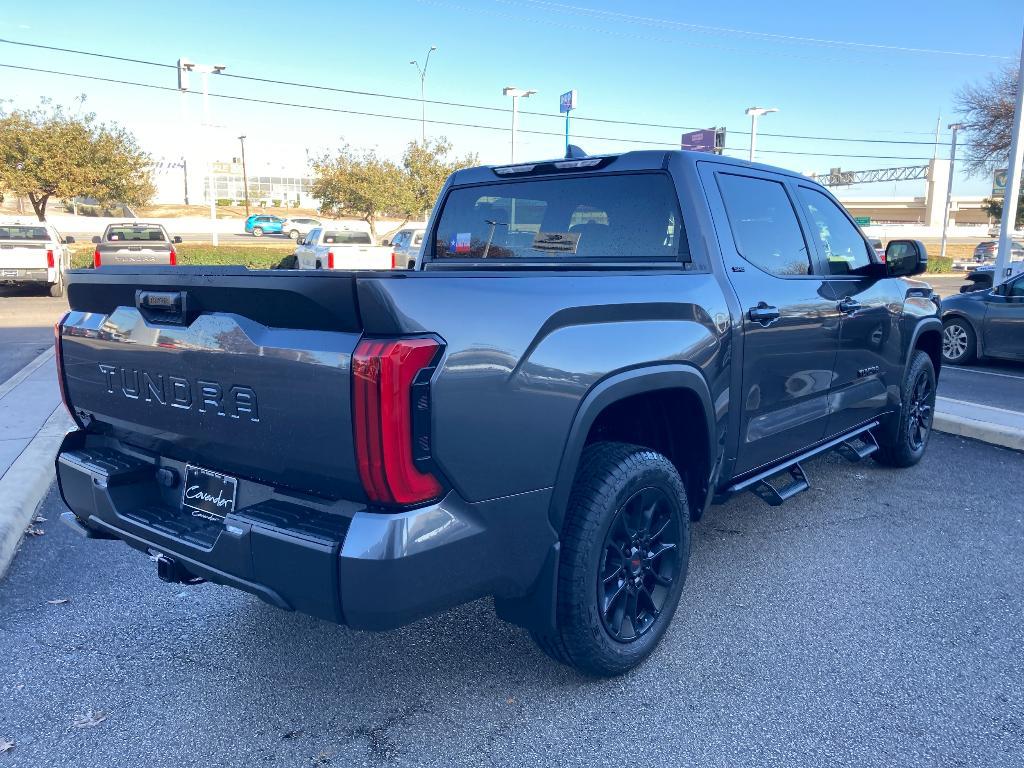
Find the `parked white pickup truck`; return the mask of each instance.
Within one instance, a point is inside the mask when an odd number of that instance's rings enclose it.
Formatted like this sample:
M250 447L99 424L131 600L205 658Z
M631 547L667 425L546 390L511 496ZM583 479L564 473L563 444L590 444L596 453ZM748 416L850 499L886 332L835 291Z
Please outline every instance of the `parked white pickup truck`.
M392 248L388 246L374 246L369 232L324 224L310 231L304 238L300 238L296 250L296 269L386 270L392 269Z
M64 294L65 270L70 268L71 253L66 245L74 242L74 237L62 237L49 223L15 220L0 220L0 284L33 284L47 288L50 296L58 297Z

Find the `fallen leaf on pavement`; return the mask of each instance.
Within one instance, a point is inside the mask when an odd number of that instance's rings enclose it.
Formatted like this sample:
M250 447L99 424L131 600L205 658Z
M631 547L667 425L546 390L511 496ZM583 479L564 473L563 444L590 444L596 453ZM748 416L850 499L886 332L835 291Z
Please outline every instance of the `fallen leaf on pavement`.
M44 530L33 525L29 525L25 532L26 535L37 536L41 536L45 534Z
M297 738L302 735L304 731L300 729L297 730L289 731L281 735L282 740L289 740Z
M89 709L85 714L76 716L72 724L78 728L83 728L94 727L107 719L107 714L100 710L94 711Z
M0 739L0 754L11 750L15 747L15 743L11 741Z
M32 519L32 523L37 523L46 522L47 518L46 518L39 514L36 514Z
M47 604L54 605L61 605L66 604L70 602L70 598L61 598L57 599L47 600Z

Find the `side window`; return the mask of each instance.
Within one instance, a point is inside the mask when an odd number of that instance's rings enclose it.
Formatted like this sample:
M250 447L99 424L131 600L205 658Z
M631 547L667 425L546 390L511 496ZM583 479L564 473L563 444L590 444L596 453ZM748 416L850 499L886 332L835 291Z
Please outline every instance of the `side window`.
M311 245L315 244L320 233L320 229L316 228L308 233L304 241L306 245Z
M812 272L808 251L795 211L783 184L768 179L720 173L718 181L737 250L744 259L766 272L780 277L806 275Z
M798 196L822 245L822 250L827 260L830 273L834 275L850 274L872 263L866 241L844 213L829 197L817 190L801 186L798 189Z
M1024 275L1015 279L1009 286L1007 295L1016 298L1024 298Z

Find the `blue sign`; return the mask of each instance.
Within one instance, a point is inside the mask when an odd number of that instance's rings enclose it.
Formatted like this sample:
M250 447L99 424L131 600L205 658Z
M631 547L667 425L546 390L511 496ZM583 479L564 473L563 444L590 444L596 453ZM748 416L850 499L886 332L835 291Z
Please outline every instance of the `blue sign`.
M682 134L681 141L681 149L685 150L707 152L714 152L716 147L716 129L706 129Z
M560 96L560 112L566 114L577 107L577 99L578 93L576 89L571 90L571 91L564 93Z

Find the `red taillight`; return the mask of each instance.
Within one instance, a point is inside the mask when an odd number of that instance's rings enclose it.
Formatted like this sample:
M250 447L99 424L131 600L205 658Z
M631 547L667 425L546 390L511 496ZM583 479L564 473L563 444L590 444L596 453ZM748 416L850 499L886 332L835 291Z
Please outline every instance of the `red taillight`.
M399 255L396 251L392 251L392 269L398 269Z
M66 387L61 338L61 329L65 321L70 313L65 313L61 319L54 326L54 345L57 374L59 389L62 401L68 412L79 428L84 428L82 423L75 414L71 406L68 396Z
M53 250L47 250L47 267L51 269L55 268L55 263L54 254Z
M169 264L174 267L177 263L177 255L175 249L171 247L169 258Z
M334 255L332 251L327 252L327 269L334 269Z
M427 381L417 381L417 375L433 362L440 346L433 338L389 340L363 339L353 353L353 401L357 460L361 481L370 500L375 503L406 505L425 502L439 497L442 487L432 474L420 471L415 462L417 456L429 456L429 393Z
M99 268L101 265L101 256L100 251L98 246L94 253L94 268Z

